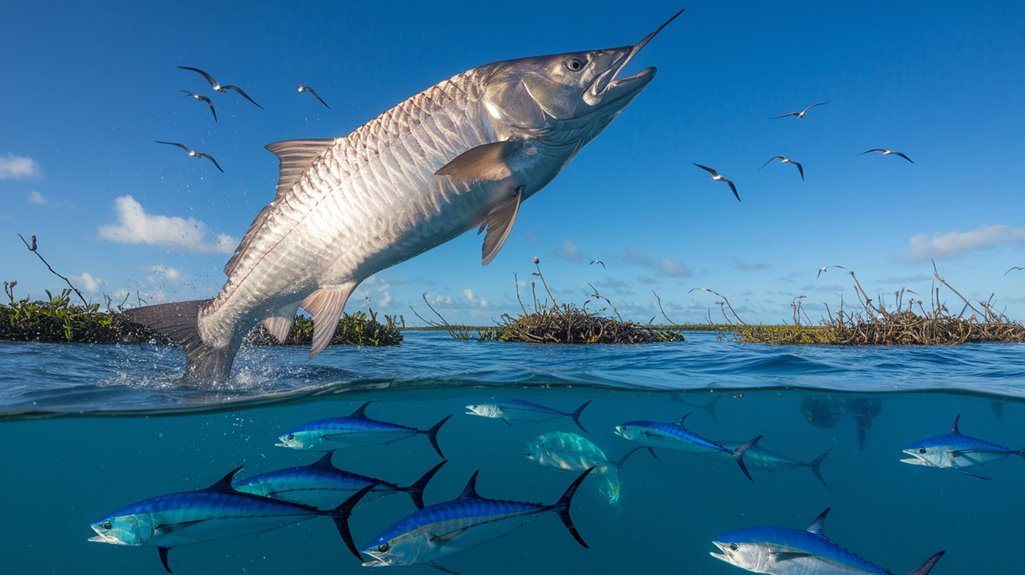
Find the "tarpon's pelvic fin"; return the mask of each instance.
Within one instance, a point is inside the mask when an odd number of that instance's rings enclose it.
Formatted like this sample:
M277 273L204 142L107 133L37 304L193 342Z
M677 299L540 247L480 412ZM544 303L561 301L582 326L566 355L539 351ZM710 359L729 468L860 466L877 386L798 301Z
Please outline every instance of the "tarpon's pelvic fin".
M523 198L524 186L518 186L515 192L515 196L494 208L488 215L478 232L479 234L486 226L487 230L482 248L482 265L488 265L497 255L510 233Z
M287 140L268 144L265 148L273 153L278 157L280 162L278 183L276 189L276 196L280 196L292 188L301 175L323 152L335 143L336 139L311 139L307 140Z
M268 317L264 319L263 325L267 332L280 344L284 344L289 336L292 326L295 320L296 306L290 305L278 311L278 315Z
M345 285L328 288L321 288L311 294L302 302L301 307L311 315L314 323L314 327L310 355L311 360L327 347L335 333L345 303L355 287L354 283Z

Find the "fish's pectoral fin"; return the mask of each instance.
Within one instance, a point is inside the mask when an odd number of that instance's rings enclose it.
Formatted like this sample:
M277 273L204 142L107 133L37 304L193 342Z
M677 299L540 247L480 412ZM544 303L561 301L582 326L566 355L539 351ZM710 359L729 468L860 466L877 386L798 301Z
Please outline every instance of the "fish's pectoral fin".
M327 347L335 333L344 306L348 298L356 287L355 283L318 289L303 300L301 307L311 314L314 324L314 329L311 346L310 359L314 358Z
M335 143L336 139L310 139L306 140L287 140L268 144L265 148L275 154L279 159L279 178L276 190L276 196L280 196L292 188L299 178L306 170L321 154Z
M154 535L165 535L173 533L192 526L200 524L208 520L206 519L197 519L197 520L178 522L179 523L157 525L153 531Z
M169 566L168 561L168 553L171 548L165 547L158 547L158 551L160 560L165 570L169 573L173 573Z
M448 573L452 575L458 575L458 573L445 567L440 565L433 561L427 563L432 567L445 573Z
M803 552L795 552L791 551L789 552L774 552L773 555L777 562L791 561L803 559L813 556L809 553Z
M487 231L482 248L482 265L487 265L495 258L509 235L518 212L523 196L524 186L517 186L514 197L492 209L485 221Z
M952 460L951 467L957 471L970 477L971 477L983 480L991 480L994 478L978 475L964 470L964 468L958 465Z
M266 330L280 345L286 342L294 322L294 310L291 317L285 315L266 317L263 322L263 326Z
M431 543L446 543L455 539L464 533L470 528L467 527L462 528L447 532L433 535L429 539Z
M509 158L519 153L523 148L523 142L515 139L486 144L469 149L450 161L435 172L436 176L448 176L458 180L470 181L475 180L503 180L512 176L512 171L508 163Z

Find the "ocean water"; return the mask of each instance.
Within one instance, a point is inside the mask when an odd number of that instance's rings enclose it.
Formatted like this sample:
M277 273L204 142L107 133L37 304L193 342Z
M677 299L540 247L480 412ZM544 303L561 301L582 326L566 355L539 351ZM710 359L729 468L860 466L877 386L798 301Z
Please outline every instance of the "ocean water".
M348 414L367 400L369 417L425 429L451 413L437 437L448 461L425 491L427 505L455 498L473 472L479 470L478 489L484 497L553 504L576 475L536 464L525 457L526 446L540 435L558 431L583 435L614 460L636 445L614 434L615 425L638 418L670 422L691 411L686 428L714 440L743 441L762 434L760 446L805 462L830 449L820 469L828 489L806 468L767 470L751 464L751 483L730 458L657 449L658 460L639 452L621 467L616 501L611 501L601 477L587 477L573 502L571 516L590 549L579 547L553 513L546 513L507 534L437 561L458 573L742 573L709 555L715 536L744 527L771 525L803 529L825 508L831 508L825 533L843 546L899 574L907 573L935 551L948 551L932 574L1022 574L1025 459L1013 456L970 470L991 479L901 463L903 445L946 432L959 412L961 432L1016 449L1025 447L1025 357L1020 346L997 345L926 348L848 348L741 345L696 332L683 343L630 346L540 346L451 340L446 334L413 332L397 348L330 348L312 362L303 348L249 348L241 356L230 388L214 391L177 388L184 361L179 350L149 346L0 344L0 463L2 573L163 573L156 549L91 543L90 523L123 506L152 496L204 488L238 465L242 476L314 462L322 453L276 447L277 437L303 422ZM353 573L362 569L327 518L319 518L261 533L172 548L169 562L175 573ZM417 436L390 444L338 449L335 466L406 485L441 460L424 437ZM581 417L586 434L567 417L535 422L495 420L466 414L465 406L507 399L529 400L567 412L590 400ZM359 547L415 509L404 494L371 499L357 507L350 521ZM428 565L390 568L408 573L438 573Z

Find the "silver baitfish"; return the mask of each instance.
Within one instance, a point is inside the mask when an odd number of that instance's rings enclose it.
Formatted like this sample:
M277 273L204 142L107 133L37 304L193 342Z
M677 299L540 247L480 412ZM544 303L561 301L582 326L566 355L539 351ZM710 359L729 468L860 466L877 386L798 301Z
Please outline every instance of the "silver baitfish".
M605 480L601 490L609 499L610 504L618 502L621 496L621 486L619 473L624 463L635 453L642 450L648 450L654 458L654 451L649 447L638 447L630 450L617 460L610 460L602 449L586 438L576 433L552 432L540 435L528 444L525 453L526 458L539 465L569 472L580 472L594 467L594 474Z

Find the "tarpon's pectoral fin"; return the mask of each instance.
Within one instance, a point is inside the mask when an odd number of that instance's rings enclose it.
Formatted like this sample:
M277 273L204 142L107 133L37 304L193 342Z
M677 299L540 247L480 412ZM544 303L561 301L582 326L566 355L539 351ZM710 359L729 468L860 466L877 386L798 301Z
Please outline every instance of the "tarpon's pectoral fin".
M280 160L279 178L275 195L280 196L292 188L298 179L315 160L319 156L337 141L334 139L311 139L307 140L287 140L268 144L265 148L275 154Z
M523 147L523 142L516 140L506 140L475 147L468 150L450 161L435 172L436 176L448 176L460 180L503 180L512 176L512 171L508 163L509 158L519 153Z
M342 311L347 300L357 284L347 284L345 285L318 289L303 300L301 307L311 314L314 324L314 329L311 346L310 359L316 357L330 342L336 330Z
M267 332L280 344L284 344L287 339L294 321L294 314L293 317L277 316L272 316L263 320L263 325Z
M487 265L495 258L509 235L518 212L522 200L524 187L520 186L516 188L514 197L494 208L488 215L484 223L487 229L482 248L482 264Z

